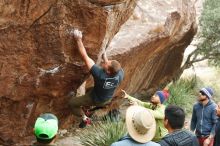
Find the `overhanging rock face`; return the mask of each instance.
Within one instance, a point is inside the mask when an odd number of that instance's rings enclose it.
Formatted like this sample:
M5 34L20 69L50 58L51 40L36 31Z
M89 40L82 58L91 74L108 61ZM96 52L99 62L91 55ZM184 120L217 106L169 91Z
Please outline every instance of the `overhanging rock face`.
M124 89L130 94L141 93L147 93L152 94L156 90L163 88L172 78L178 71L181 65L185 49L191 42L197 30L196 16L194 4L191 0L178 0L163 1L141 0L138 3L133 15L123 26L111 42L107 49L108 55L121 61L125 71L125 79L120 87Z
M87 78L88 74L76 48L76 44L67 32L73 27L82 30L84 35L83 40L90 56L96 61L98 56L101 51L109 43L120 27L131 15L136 5L136 0L125 0L103 1L81 0L43 0L39 1L31 0L23 0L19 1L9 0L0 2L0 81L0 117L0 144L11 145L18 142L25 141L29 142L29 134L33 137L32 130L35 119L41 112L51 112L55 114L59 117L61 125L65 127L71 122L71 117L67 108L68 95L71 91L75 91L83 81Z
M184 51L191 41L196 31L196 22L194 4L189 0L178 0L162 1L158 2L150 0L140 0L138 3L134 0L46 0L42 1L26 0L17 1L11 0L0 2L0 84L0 144L11 145L18 142L23 143L25 140L28 144L33 137L32 132L33 125L36 118L40 113L51 112L57 115L60 120L60 125L63 127L69 126L73 120L67 106L67 102L69 98L67 95L76 90L87 78L89 74L76 48L76 44L68 33L71 27L77 28L83 31L84 36L83 41L87 50L89 55L95 60L100 59L100 54L106 49L109 57L119 60L124 68L125 74L125 79L121 86L129 93L140 93L143 91L153 91L163 84L170 80L175 73L180 67L182 60ZM127 21L133 12L136 4L138 5L133 16Z

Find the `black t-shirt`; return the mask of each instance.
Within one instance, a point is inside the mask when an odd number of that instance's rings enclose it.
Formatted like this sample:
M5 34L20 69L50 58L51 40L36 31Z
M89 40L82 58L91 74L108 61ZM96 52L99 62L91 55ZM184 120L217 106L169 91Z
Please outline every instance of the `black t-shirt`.
M91 94L93 100L96 102L101 103L99 102L104 102L112 98L113 95L116 88L120 83L123 80L124 74L123 70L121 69L115 76L111 77L103 70L105 69L100 68L97 64L93 65L90 71L94 79L94 86L93 90Z

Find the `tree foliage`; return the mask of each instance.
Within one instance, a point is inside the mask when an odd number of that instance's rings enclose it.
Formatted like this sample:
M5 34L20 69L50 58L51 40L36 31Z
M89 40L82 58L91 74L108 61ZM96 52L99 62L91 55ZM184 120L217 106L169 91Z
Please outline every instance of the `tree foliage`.
M205 1L203 5L203 10L202 15L200 19L201 32L201 36L202 40L200 44L199 42L198 49L198 53L203 56L204 59L209 59L209 61L213 64L217 66L220 66L220 23L220 0L205 0Z
M174 82L178 80L185 69L192 67L194 63L199 62L204 60L208 60L211 64L216 66L220 66L220 0L204 0L203 6L203 10L201 16L199 20L199 23L201 30L198 35L199 43L196 45L197 49L193 51L187 56L186 60L173 78Z
M195 77L191 77L193 78L182 78L176 82L173 82L173 83L169 85L169 89L170 95L168 101L164 104L168 105L171 104L177 105L181 107L185 110L187 114L191 114L192 112L192 105L195 101L196 99L196 95L195 97L194 93L198 92L197 85L197 78Z

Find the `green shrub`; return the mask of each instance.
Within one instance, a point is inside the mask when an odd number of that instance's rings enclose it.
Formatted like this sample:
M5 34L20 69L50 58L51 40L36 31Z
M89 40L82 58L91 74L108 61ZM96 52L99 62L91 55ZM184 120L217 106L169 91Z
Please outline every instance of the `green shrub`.
M219 97L219 93L215 92L218 91L215 89L219 89L217 82L209 81L205 81L198 77L190 77L188 78L183 78L179 79L176 83L172 83L169 85L169 89L170 95L169 99L166 104L174 104L184 108L184 109L188 115L191 115L192 111L193 105L196 101L197 100L198 92L201 88L206 87L212 87L214 91L213 101L219 101L220 99L217 97Z
M89 127L86 129L81 133L80 133L79 137L82 144L82 145L87 146L110 146L113 142L117 141L126 134L126 127L125 122L121 121L123 120L117 121L113 121L109 118L106 119L108 120L96 122L95 124L90 127Z
M170 96L166 104L174 104L179 106L183 108L186 112L186 113L190 114L192 111L193 104L194 104L196 100L195 93L197 93L197 82L195 77L193 78L183 78L174 83L170 84L169 87Z

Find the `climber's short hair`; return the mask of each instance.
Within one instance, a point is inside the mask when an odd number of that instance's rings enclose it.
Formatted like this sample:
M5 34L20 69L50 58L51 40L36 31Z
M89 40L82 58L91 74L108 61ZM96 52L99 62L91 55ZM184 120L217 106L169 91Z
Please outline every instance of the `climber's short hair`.
M166 107L165 112L165 121L167 118L169 125L170 125L172 129L179 129L183 128L185 120L185 114L184 110L180 107L175 105L170 105Z
M121 68L121 67L120 63L116 60L111 60L111 66L110 64L108 68L109 72L113 75L116 75L119 71Z

